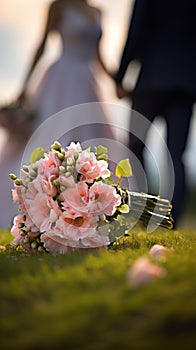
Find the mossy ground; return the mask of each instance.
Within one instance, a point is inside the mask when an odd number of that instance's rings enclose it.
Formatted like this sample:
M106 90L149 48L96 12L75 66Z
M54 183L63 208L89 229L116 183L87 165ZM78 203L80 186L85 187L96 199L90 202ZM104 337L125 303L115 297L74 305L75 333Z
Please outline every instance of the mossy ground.
M193 349L196 344L196 231L158 231L148 234L138 227L131 232L130 236L122 240L119 245L101 253L94 254L90 253L80 254L76 252L61 256L54 256L46 254L31 256L21 251L17 251L6 245L12 241L11 235L5 231L0 231L0 349L82 349L86 350L117 349ZM155 242L172 248L172 253L167 255L165 259L156 260L156 264L163 266L167 271L167 275L148 284L135 288L131 287L127 279L127 272L137 258L144 255L149 256L149 249Z

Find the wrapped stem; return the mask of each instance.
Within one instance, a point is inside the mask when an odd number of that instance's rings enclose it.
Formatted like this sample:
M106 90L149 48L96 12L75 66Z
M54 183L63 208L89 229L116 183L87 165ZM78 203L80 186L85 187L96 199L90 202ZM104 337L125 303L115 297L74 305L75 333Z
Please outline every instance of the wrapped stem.
M143 193L131 192L126 189L120 189L120 193L123 199L124 203L128 204L130 208L130 215L134 218L138 218L138 220L147 226L149 222L156 226L165 227L163 228L172 229L173 225L172 210L172 206L169 200L161 198L160 196L156 196Z

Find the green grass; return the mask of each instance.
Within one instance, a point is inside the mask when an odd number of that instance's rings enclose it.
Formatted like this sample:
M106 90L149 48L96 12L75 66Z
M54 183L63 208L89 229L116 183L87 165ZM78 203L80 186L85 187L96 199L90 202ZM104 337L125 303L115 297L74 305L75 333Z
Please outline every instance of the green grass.
M119 245L99 254L86 253L88 254L70 253L64 256L54 256L47 254L31 256L21 251L17 251L10 246L4 247L12 241L11 235L5 231L0 231L0 349L23 349L27 350L46 349L82 349L86 350L119 349L193 349L196 344L196 231L158 231L148 234L139 229L132 231L129 238L122 240ZM144 255L148 256L149 248L156 243L162 244L174 249L172 254L167 255L165 259L156 260L156 264L163 266L168 272L165 278L157 279L150 283L136 288L131 287L127 280L127 272L137 257Z

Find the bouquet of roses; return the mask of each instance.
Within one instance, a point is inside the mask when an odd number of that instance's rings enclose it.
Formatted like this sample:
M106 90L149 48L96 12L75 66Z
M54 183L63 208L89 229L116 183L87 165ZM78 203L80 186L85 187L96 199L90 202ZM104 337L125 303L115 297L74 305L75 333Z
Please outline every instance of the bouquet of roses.
M102 146L95 147L95 153L88 149L82 150L80 143L72 143L64 150L59 142L55 142L47 152L40 148L35 150L31 155L30 164L22 167L20 179L13 174L9 176L14 180L15 188L12 192L14 200L18 205L22 213L16 216L11 231L14 237L14 244L21 244L25 248L32 251L45 251L63 254L73 250L86 248L90 249L107 247L115 237L125 233L132 216L142 208L140 220L145 223L153 214L153 209L158 201L158 213L154 214L155 221L161 217L160 226L172 228L171 207L169 201L153 196L130 192L126 189L120 188L120 182L121 176L131 176L131 167L127 158L116 165L116 174L119 179L118 186L113 182L108 165L107 149ZM142 204L145 198L145 210ZM127 219L122 219L123 214ZM165 213L164 208L167 208Z

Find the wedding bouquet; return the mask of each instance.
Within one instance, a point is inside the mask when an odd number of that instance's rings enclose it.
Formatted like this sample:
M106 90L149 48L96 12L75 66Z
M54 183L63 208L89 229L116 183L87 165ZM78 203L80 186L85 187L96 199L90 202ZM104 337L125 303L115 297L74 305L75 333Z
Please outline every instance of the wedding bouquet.
M82 150L80 143L72 142L65 150L59 142L55 142L48 151L38 148L32 153L29 165L24 165L21 170L20 180L13 174L9 175L14 181L15 187L12 192L14 202L18 204L21 213L15 217L11 232L14 237L14 244L21 244L25 248L34 252L41 251L64 254L72 250L91 249L107 247L118 237L128 233L129 227L134 217L139 216L139 220L147 224L150 218L156 223L159 219L161 227L172 228L171 205L167 200L145 194L130 192L125 188L120 187L122 175L127 177L132 175L131 167L128 158L117 163L115 175L119 178L118 184L114 183L108 163L107 149L102 146L95 147L95 153L88 149ZM153 211L156 206L156 212Z

